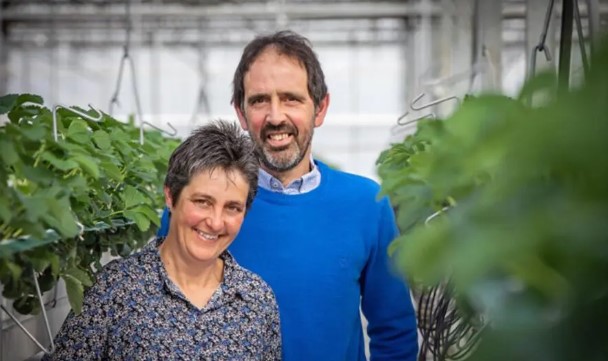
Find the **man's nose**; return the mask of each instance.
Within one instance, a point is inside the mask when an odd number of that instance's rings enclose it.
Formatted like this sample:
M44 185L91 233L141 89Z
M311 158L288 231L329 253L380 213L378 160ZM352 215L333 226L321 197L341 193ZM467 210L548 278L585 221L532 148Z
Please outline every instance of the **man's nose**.
M273 124L279 124L285 121L285 116L282 105L281 105L280 101L276 100L272 100L270 103L269 111L267 117L267 121Z

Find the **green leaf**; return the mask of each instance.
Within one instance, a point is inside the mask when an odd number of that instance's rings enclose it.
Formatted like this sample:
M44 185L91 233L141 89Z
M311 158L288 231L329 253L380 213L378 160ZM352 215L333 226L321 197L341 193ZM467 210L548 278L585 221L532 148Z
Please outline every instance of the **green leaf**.
M20 279L22 274L22 267L19 265L13 262L6 260L0 260L0 270L2 270L4 274L6 269L6 273L8 273L10 278L14 281L16 281Z
M146 215L146 214L134 211L135 210L125 210L123 214L126 218L130 219L135 222L138 227L141 231L147 231L150 225L150 221Z
M21 133L28 139L32 141L38 141L45 137L48 131L42 124L38 123L33 123L35 124L21 125Z
M6 239L0 241L0 257L6 257L15 254L19 253L49 244L54 242L60 239L55 231L50 231L44 233L42 237L38 238L30 237L26 237L15 239Z
M160 218L158 212L153 209L150 206L144 205L133 208L133 211L140 213L144 215L157 226L160 226Z
M102 150L107 150L111 149L111 145L112 146L110 137L108 133L102 130L98 130L93 133L93 140L97 147Z
M70 274L63 274L62 277L64 279L69 302L74 313L76 314L80 314L82 310L83 301L84 295L84 289L83 285L80 280L76 278Z
M24 218L31 222L37 222L43 215L48 214L49 210L48 204L48 200L41 197L31 196L20 196L21 203L25 210Z
M0 98L0 114L5 114L9 112L15 105L17 99L19 95L17 94L9 94L1 97Z
M65 274L69 275L76 279L83 285L87 287L93 286L93 282L91 278L87 272L79 268L75 267L65 270Z
M47 202L49 212L42 215L42 219L52 228L56 230L61 236L70 238L74 237L80 232L76 223L77 222L71 210L69 199L66 197L58 199L48 199Z
M9 208L9 204L4 202L4 198L3 200L0 204L0 220L1 218L3 224L9 223L11 219L12 215L11 209Z
M83 144L89 142L89 132L87 123L81 119L74 119L70 124L66 136L68 138L78 143Z
M46 151L41 154L41 159L47 161L52 165L59 170L64 171L68 171L78 167L78 163L74 162L74 161L69 159L65 160L60 159L49 151Z
M100 175L100 172L95 159L87 156L81 155L73 155L72 160L79 164L83 170L85 172L95 179L99 179Z
M20 106L26 103L32 103L40 105L44 104L43 103L43 99L41 96L33 94L25 94L25 93L19 95L15 103L15 106Z
M13 143L9 141L4 139L0 139L0 155L2 159L3 163L9 166L13 165L19 162L20 159L18 154Z
M123 177L120 170L116 164L111 161L102 161L100 162L100 166L106 175L110 178L118 182L122 182L123 181Z
M134 187L130 185L127 185L123 193L122 193L121 197L125 204L125 208L128 209L146 202L146 197Z

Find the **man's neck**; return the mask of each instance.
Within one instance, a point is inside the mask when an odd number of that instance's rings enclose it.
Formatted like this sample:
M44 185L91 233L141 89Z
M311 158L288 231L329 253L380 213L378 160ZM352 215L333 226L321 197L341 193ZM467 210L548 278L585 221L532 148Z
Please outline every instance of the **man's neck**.
M312 169L311 159L310 156L307 156L295 167L287 171L279 172L270 170L266 167L262 165L262 168L271 175L279 180L282 184L285 187L295 180L300 178L311 171Z

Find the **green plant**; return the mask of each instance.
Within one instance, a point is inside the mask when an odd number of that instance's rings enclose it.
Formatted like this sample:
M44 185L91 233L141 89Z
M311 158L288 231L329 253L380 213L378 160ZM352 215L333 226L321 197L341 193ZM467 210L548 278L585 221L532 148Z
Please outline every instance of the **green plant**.
M517 100L497 95L484 95L469 99L451 116L443 121L421 122L417 133L384 152L379 159L378 170L386 193L390 195L398 211L398 221L403 233L392 246L399 268L416 283L434 285L449 278L462 308L484 316L488 322L476 351L470 357L474 360L604 360L608 357L608 313L605 306L608 301L608 182L608 48L604 46L594 59L590 77L581 87L557 93L554 76L543 74L528 82ZM543 105L535 107L525 106L526 101L538 93L543 93ZM440 216L425 225L428 215L447 207Z
M169 156L177 144L177 140L164 138L159 132L146 132L144 145L139 144L139 129L131 123L122 123L105 114L100 121L87 120L65 109L57 109L58 141L54 140L51 110L43 106L42 97L26 94L0 96L0 114L8 114L8 122L0 127L0 264L0 281L3 285L3 296L14 300L14 308L22 314L38 313L39 307L31 274L35 271L42 291L50 290L61 276L65 281L71 306L76 312L80 311L84 288L91 285L93 272L101 267L100 260L102 254L109 251L113 256L126 256L152 236L151 222L158 225L159 219L157 210L163 206L162 185Z

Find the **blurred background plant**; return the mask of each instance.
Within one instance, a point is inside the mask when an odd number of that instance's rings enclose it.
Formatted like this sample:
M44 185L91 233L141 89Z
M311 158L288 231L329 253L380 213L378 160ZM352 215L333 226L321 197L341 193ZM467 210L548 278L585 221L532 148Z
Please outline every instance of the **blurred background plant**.
M454 114L445 120L421 120L417 132L382 153L377 163L384 193L389 195L396 209L401 235L390 247L399 268L420 289L442 285L451 290L456 301L459 321L448 326L448 331L463 324L471 326L465 341L471 338L470 331L479 336L479 343L469 343L468 360L598 360L608 359L608 250L608 45L605 41L595 55L589 75L584 83L571 89L557 89L555 76L547 73L540 74L525 84L518 99L497 95L484 95L468 98ZM529 99L540 97L543 104L528 107ZM456 340L450 347L459 348Z

